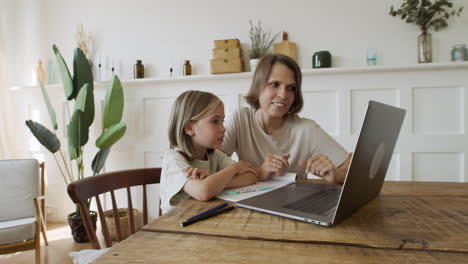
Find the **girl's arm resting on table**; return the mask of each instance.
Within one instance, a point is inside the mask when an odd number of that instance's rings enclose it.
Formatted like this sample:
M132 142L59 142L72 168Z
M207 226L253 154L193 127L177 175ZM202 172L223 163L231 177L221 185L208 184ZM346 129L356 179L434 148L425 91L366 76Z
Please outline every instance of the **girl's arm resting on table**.
M184 191L191 196L196 199L200 201L207 201L214 197L226 187L236 175L241 175L249 173L254 174L255 172L249 163L242 161L240 161L229 166L203 179L189 179L184 186ZM239 181L244 181L244 175Z
M236 175L225 187L226 188L232 188L241 187L254 184L257 183L257 177L254 173L250 172L246 172L246 173Z

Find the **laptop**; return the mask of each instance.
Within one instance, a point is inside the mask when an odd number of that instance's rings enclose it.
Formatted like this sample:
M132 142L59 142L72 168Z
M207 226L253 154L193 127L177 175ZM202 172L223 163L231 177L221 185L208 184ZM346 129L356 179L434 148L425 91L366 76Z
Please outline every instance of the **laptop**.
M294 219L326 226L333 226L352 214L379 195L403 122L406 110L370 100L355 150L343 185L338 185L304 182L295 182L275 190L237 202L237 206Z

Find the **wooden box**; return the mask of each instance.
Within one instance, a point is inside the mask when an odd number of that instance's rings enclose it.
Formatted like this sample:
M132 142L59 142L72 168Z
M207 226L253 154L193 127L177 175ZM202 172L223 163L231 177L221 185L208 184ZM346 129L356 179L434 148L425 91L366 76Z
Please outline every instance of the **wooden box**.
M227 59L240 58L241 56L241 48L237 47L238 48L221 48L213 49L213 59Z
M233 48L240 47L240 44L239 39L227 39L223 40L215 40L214 43L214 47L215 49L222 48Z
M244 66L242 58L232 58L228 59L214 59L210 61L211 63L211 72L212 74L225 73L234 73L243 72L244 70Z

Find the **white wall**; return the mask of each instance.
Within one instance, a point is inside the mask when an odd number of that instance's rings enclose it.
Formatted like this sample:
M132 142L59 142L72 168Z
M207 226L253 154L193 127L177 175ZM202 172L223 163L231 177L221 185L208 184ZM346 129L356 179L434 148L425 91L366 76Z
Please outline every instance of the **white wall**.
M159 0L141 0L137 1L121 0L84 0L80 1L64 0L43 0L42 11L44 22L42 28L43 48L40 55L45 59L52 55L51 46L55 42L70 61L75 43L74 35L78 24L82 22L86 30L94 36L94 62L101 54L101 62L107 56L114 58L122 79L132 78L132 66L136 59L142 59L147 69L146 73L148 77L168 76L171 57L180 64L185 59L191 59L194 74L204 74L209 72L209 61L212 57L213 39L238 38L242 42L245 58L250 41L248 37L249 19L259 19L274 32L289 31L290 41L297 42L299 62L303 68L311 68L311 57L314 52L320 50L329 50L334 55L333 64L338 67L352 67L364 65L366 48L373 47L378 49L379 63L387 66L413 64L417 62L416 39L420 32L417 26L405 22L388 14L391 4L399 6L401 1L393 0L376 1L372 0L329 0L325 1L313 0L294 0L290 1L250 0L225 1L215 0L192 1L182 0L163 1ZM465 11L462 16L451 19L448 28L433 35L434 62L450 62L450 51L453 44L468 43L468 16ZM457 6L467 1L457 0Z

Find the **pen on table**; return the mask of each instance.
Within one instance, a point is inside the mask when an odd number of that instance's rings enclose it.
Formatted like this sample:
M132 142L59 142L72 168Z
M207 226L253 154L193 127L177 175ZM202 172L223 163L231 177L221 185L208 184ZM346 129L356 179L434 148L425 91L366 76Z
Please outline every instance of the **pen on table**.
M227 191L226 194L231 195L233 195L243 193L254 192L259 191L270 190L274 188L271 186L264 186L266 187L261 187L255 188L245 189L237 191Z
M229 206L231 207L226 207L216 211L213 211L211 212L195 218L189 219L182 223L181 226L184 227L193 223L209 218L213 216L215 216L224 212L232 210L236 208L235 206Z
M202 216L219 209L225 207L227 204L227 202L225 202L223 203L218 205L201 213L191 217L186 220L186 221L190 221L191 220Z

